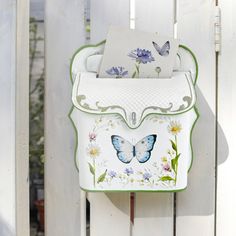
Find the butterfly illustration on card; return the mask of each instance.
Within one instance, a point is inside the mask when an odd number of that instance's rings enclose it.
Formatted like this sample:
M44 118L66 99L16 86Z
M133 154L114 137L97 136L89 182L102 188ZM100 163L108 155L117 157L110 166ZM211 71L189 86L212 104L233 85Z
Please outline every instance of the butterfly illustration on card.
M150 159L151 155L151 151L153 150L155 142L156 142L157 135L153 134L152 134L145 137L138 142L134 145L129 142L122 137L117 135L113 135L111 136L111 140L115 150L116 150L118 159L122 162L127 164L131 162L134 157L141 163L144 163Z
M160 56L167 56L169 55L170 47L170 43L168 40L162 47L157 44L157 43L153 41L152 43L154 47Z

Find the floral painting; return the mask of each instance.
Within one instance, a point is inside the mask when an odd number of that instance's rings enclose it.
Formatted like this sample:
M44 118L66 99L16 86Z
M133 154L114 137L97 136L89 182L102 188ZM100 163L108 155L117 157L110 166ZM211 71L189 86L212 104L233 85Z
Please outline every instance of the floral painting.
M176 39L168 37L162 37L158 34L154 33L149 33L137 30L133 30L112 26L109 31L106 40L104 52L99 73L99 77L104 78L147 78L168 77L172 76L174 65L175 64L178 50L179 41Z
M105 180L107 173L107 169L102 170L102 173L101 170L97 168L102 165L101 164L99 160L99 157L101 160L101 153L102 155L101 147L97 142L97 138L100 132L106 130L104 131L108 131L111 129L115 128L115 125L119 124L119 119L115 122L109 119L110 120L108 120L103 117L99 117L99 118L95 120L95 123L93 128L90 133L89 131L88 138L88 145L86 149L87 156L89 157L88 166L89 170L93 177L93 183L94 187ZM104 166L106 161L102 160Z
M144 165L140 162L139 166L133 166L131 161L128 165L123 163L123 167L119 168L113 166L108 163L117 160L115 153L108 159L104 156L105 147L98 140L99 135L104 135L104 131L110 133L117 127L121 125L121 121L116 119L112 120L104 117L99 117L95 122L94 126L88 134L88 144L86 148L86 151L88 159L88 169L92 177L93 184L94 188L102 189L113 185L120 186L120 188L127 186L135 186L155 188L158 186L163 186L169 188L176 186L178 179L178 167L181 156L178 145L178 138L183 128L181 124L178 120L174 120L162 118L158 118L157 116L152 116L149 120L154 122L158 122L158 126L163 125L166 127L166 132L169 136L167 150L164 152L160 153L152 159L148 165Z
M109 68L111 69L106 70L106 72L107 74L115 77L116 78L122 78L128 75L128 71L126 70L125 69L125 68L120 66L116 67L112 66L114 67Z
M140 69L140 64L145 64L150 63L156 60L154 58L152 55L151 51L144 49L137 48L137 49L131 51L128 55L130 58L136 61L135 68L135 70L132 75L132 78L138 77L139 79Z
M170 138L170 143L171 149L169 149L167 153L169 157L169 159L168 159L165 157L162 158L163 165L163 169L167 172L161 178L162 181L174 181L175 186L176 185L178 174L178 164L181 153L178 152L178 146L177 137L180 132L181 132L182 128L181 124L177 121L171 121L168 127L168 131L173 137L174 138Z

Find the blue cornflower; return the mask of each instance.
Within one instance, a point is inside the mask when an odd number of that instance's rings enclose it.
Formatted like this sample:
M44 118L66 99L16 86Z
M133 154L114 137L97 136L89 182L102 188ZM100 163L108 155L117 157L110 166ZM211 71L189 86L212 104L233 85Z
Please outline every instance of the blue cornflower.
M116 177L117 173L115 171L111 170L112 171L109 171L108 175L112 178Z
M107 74L115 76L117 78L121 78L127 75L128 74L128 70L127 72L124 67L119 66L117 67L113 67L108 70L106 70L106 72Z
M143 175L143 179L145 180L149 180L152 176L149 172L145 172Z
M125 174L129 176L130 175L134 173L133 169L132 168L131 166L130 168L126 168L124 171Z
M137 48L137 49L130 51L132 52L128 54L128 56L134 59L140 64L140 63L147 64L147 62L150 62L155 61L154 57L152 56L151 51L143 49Z

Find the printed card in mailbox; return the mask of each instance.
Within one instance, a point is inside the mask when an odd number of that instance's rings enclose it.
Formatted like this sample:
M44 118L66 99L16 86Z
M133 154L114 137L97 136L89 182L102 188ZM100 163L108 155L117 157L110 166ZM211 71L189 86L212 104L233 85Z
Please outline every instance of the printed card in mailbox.
M171 77L174 65L176 61L179 42L178 40L173 38L160 36L158 33L149 33L136 30L122 28L113 26L109 30L107 38L103 57L100 68L99 77L104 78L112 77L113 78L148 78Z

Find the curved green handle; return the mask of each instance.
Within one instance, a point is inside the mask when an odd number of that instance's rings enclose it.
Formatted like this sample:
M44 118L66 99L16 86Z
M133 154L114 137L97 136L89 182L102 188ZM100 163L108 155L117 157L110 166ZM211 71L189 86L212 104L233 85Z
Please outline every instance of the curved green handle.
M198 63L195 55L187 46L183 45L179 45L179 47L187 51L192 57L195 65L195 69L196 73L194 81L194 86L196 84L198 76Z

